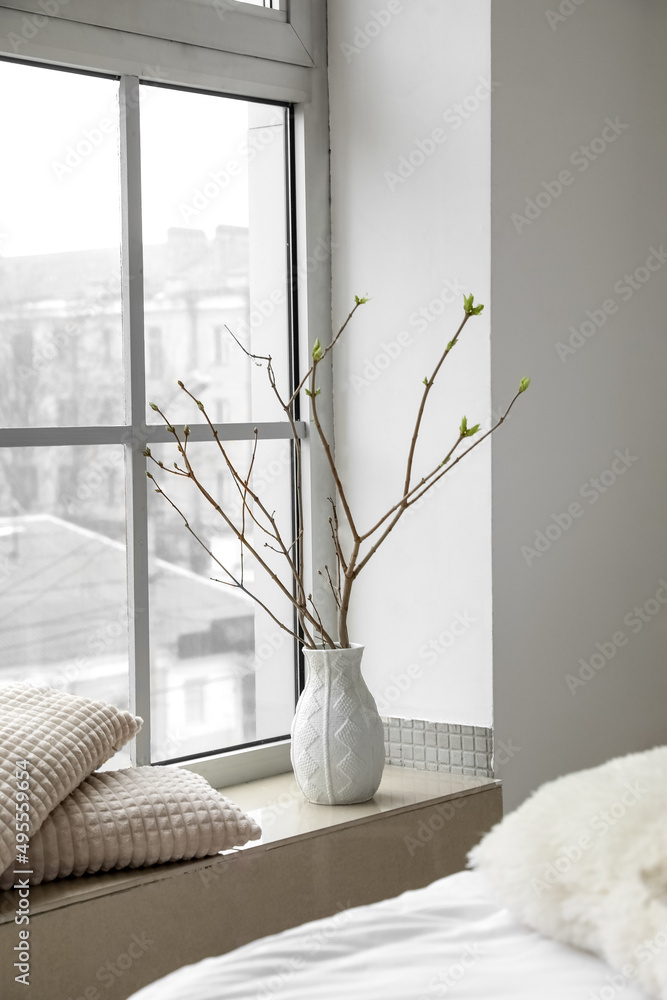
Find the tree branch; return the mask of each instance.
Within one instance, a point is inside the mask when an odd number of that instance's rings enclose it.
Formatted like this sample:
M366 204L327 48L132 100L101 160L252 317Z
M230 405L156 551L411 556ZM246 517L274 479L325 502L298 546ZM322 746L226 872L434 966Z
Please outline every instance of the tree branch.
M436 366L430 378L426 381L411 440L407 463L404 487L403 491L404 495L409 492L415 450L427 399L433 386L436 377L445 360L455 345L471 314L467 311L454 337L448 344Z

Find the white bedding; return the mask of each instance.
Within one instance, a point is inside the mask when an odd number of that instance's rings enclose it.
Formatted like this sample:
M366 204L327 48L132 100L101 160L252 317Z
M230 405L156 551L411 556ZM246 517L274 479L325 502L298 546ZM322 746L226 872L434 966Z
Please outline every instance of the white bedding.
M516 923L507 910L493 900L480 873L462 872L394 899L341 912L336 916L258 940L231 953L188 966L137 992L130 1000L390 1000L432 1000L444 996L454 1000L601 1000L620 994L623 1000L644 1000L644 994L594 956L546 938Z

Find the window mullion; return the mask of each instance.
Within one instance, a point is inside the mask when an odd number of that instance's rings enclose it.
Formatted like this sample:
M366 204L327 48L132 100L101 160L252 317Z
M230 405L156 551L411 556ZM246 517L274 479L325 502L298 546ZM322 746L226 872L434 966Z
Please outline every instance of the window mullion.
M125 439L128 603L131 709L145 720L133 751L133 763L138 766L150 763L150 660L148 560L147 485L145 458L142 453L146 445L143 265L140 139L139 84L138 77L122 76L120 84L120 160L121 164L123 336L127 421L131 428Z

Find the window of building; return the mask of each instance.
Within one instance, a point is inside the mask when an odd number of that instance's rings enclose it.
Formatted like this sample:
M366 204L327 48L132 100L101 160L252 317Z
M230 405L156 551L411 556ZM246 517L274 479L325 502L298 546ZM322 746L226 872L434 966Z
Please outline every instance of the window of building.
M148 402L157 402L172 426L191 425L190 454L214 487L220 486L219 453L200 411L177 385L178 378L206 405L220 435L235 426L229 452L242 469L251 462L255 426L260 429L259 473L289 444L289 428L262 379L227 330L249 350L270 354L288 386L301 351L296 336L297 217L295 115L307 92L303 46L275 68L276 81L219 78L200 60L189 77L182 47L141 36L150 69L127 75L135 36L114 73L113 36L128 28L83 3L78 14L90 43L78 66L65 46L74 19L66 7L44 27L40 43L21 44L19 12L0 6L0 35L9 40L0 56L0 86L7 97L0 110L0 127L13 136L12 153L0 161L0 189L13 192L2 208L0 259L0 539L4 544L0 575L0 681L29 678L130 706L146 720L133 757L139 763L183 760L286 739L295 703L298 661L294 644L247 596L212 580L220 574L212 557L238 569L241 551L216 513L179 479L164 484L205 545L197 547L174 510L148 488L144 447L171 467L177 455L173 438ZM281 477L261 476L270 506L291 519L293 482L288 462ZM297 45L286 13L271 3L278 19L264 22L281 30L279 36L257 33L261 43L287 51ZM249 5L229 0L232 44L249 34L237 11ZM291 607L276 605L269 584L258 580L259 594L288 622ZM235 376L218 384L210 369L224 360ZM158 63L163 52L175 61L165 68ZM272 301L271 315L253 304ZM249 55L250 77L258 61Z
M220 325L215 325L213 329L213 344L214 348L213 363L217 366L229 364L231 340L227 328Z
M164 358L162 336L162 330L158 327L151 327L148 329L146 346L147 354L147 379L162 379L164 375Z

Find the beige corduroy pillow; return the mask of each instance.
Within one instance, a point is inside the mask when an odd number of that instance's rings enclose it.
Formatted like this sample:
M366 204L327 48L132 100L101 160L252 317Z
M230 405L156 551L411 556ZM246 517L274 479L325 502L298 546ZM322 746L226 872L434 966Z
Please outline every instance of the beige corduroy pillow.
M39 830L47 816L89 775L103 764L135 736L142 724L141 719L115 707L45 687L18 682L0 686L0 871L4 871L15 859L17 843L23 841L26 832L30 838Z
M253 819L212 787L202 776L178 767L155 766L96 773L88 778L52 811L29 843L30 881L33 885L65 876L147 866L173 861L205 857L259 838L261 831ZM11 865L0 879L0 889L10 888L16 879Z

